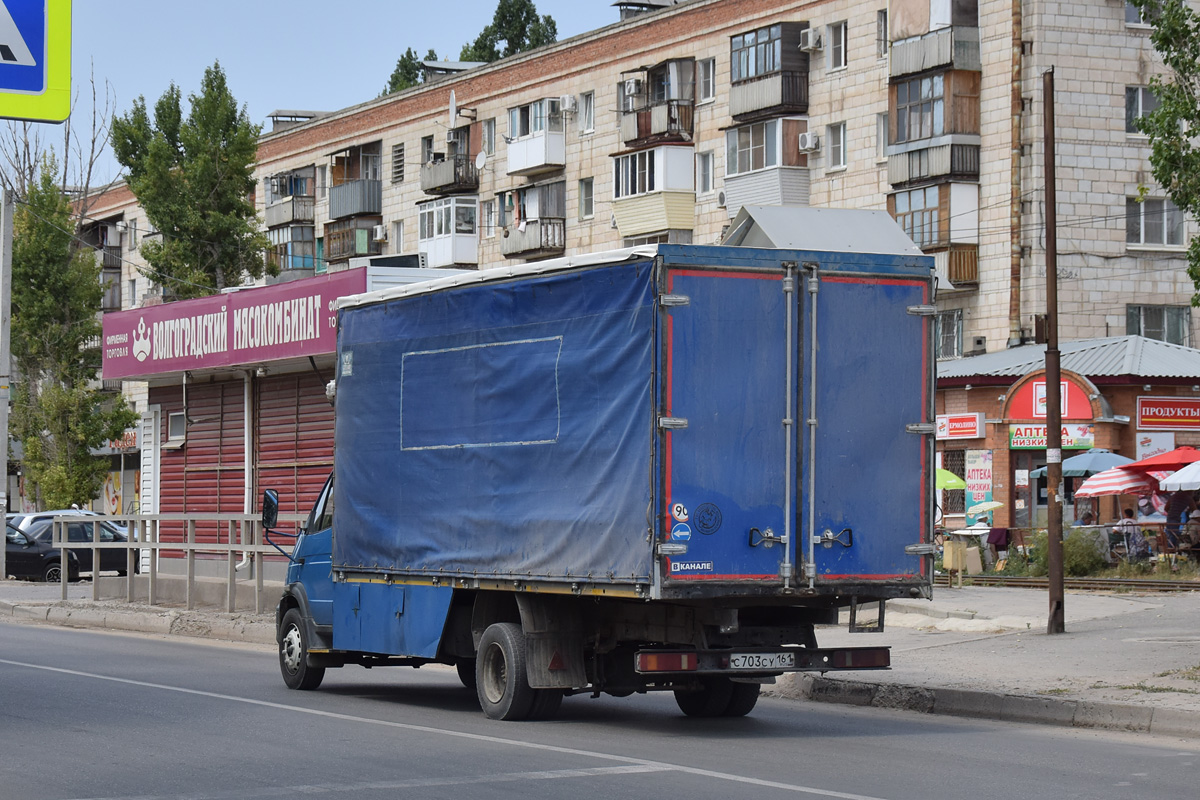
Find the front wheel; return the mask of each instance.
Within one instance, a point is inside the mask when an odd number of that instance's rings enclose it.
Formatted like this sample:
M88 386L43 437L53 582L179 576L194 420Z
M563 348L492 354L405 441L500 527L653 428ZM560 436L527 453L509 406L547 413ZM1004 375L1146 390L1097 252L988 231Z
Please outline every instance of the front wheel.
M513 623L494 623L486 629L481 639L476 664L477 695L482 709L488 718L500 720L523 720L529 717L537 696L527 681L525 638L520 625Z
M60 562L51 562L45 566L42 575L43 580L48 583L59 583L62 579L62 571Z
M307 662L309 646L304 620L299 610L294 608L287 611L282 619L278 633L279 657L281 672L285 683L289 688L299 690L315 690L322 682L326 668L309 666Z

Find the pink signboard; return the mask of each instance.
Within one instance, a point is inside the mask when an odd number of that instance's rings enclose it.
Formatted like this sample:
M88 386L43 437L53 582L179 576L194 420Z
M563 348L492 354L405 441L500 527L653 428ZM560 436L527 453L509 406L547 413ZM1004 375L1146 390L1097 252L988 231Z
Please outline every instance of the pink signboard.
M366 269L354 269L336 273L198 299L105 314L103 318L103 379L136 378L190 370L231 366L330 353L336 348L336 302L339 297L360 293L366 290Z

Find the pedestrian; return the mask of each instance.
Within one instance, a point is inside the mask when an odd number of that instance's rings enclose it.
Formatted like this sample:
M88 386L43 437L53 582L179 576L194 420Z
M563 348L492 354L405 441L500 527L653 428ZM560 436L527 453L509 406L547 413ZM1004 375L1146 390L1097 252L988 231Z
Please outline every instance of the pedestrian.
M1123 510L1123 518L1115 527L1116 533L1120 535L1127 560L1132 561L1139 561L1149 557L1149 546L1134 517L1134 511L1131 507Z

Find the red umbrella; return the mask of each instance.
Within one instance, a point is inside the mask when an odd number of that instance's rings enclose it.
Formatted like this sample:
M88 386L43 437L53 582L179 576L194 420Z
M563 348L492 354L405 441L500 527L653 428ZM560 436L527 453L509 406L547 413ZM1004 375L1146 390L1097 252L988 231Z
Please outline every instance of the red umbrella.
M1189 446L1181 446L1171 451L1123 465L1118 468L1126 470L1174 472L1192 463L1200 461L1200 450Z
M1124 466L1106 470L1089 477L1075 490L1074 497L1090 497L1127 494L1149 494L1158 491L1158 481L1147 473L1127 470Z

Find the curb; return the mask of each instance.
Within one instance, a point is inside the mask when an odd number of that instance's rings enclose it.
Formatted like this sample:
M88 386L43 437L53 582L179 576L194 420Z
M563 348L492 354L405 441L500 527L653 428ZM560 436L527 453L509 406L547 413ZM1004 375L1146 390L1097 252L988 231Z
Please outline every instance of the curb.
M257 644L275 645L275 629L273 615L236 614L171 610L159 612L145 612L100 608L80 608L71 606L32 604L26 605L0 601L0 617L7 616L15 619L78 628L102 629L196 638L203 638Z
M834 679L807 673L796 673L781 679L773 694L791 699L895 709L926 713L1083 728L1093 728L1141 732L1187 738L1200 738L1200 712L1124 704L1007 694L992 692Z

